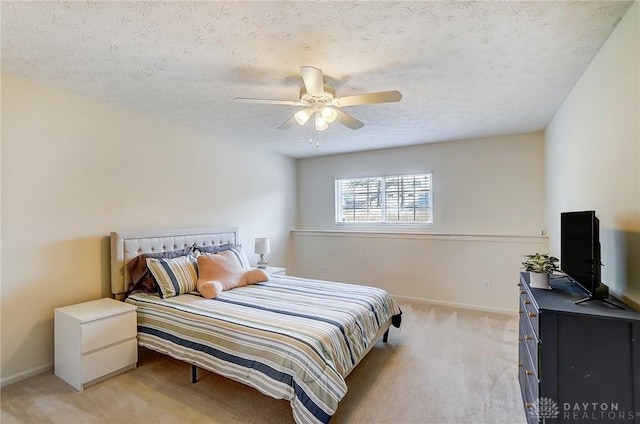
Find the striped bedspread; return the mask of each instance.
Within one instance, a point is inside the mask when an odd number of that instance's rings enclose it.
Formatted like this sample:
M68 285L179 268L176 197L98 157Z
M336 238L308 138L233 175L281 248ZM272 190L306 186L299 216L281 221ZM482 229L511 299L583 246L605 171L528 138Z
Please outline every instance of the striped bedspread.
M373 342L379 329L395 315L394 325L399 326L400 310L397 304L385 291L372 287L291 277L272 276L270 281L225 291L217 299L205 299L195 293L161 300L156 294L135 294L125 300L137 307L139 345L155 350L251 386L271 397L290 400L296 423L327 423L348 390L344 378Z

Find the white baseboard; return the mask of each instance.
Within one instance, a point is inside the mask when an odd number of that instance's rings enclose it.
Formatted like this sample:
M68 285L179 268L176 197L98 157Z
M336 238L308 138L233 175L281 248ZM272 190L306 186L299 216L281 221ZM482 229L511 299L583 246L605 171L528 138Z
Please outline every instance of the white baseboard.
M420 298L392 295L395 300L400 303L418 303L449 307L493 313L503 314L517 316L519 312L515 309L508 309L491 307L479 305L474 305L462 303Z
M40 366L5 378L3 377L0 381L0 387L4 387L27 379L38 375L53 371L54 367L53 362Z

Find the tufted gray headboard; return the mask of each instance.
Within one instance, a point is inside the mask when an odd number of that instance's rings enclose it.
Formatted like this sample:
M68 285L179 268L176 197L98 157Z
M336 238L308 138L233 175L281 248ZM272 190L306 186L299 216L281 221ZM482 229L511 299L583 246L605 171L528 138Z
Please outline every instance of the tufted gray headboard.
M122 298L127 289L129 277L125 264L142 253L150 253L177 250L195 245L204 246L219 245L229 243L239 244L238 227L224 226L222 227L212 227L136 232L111 232L111 289L116 298Z

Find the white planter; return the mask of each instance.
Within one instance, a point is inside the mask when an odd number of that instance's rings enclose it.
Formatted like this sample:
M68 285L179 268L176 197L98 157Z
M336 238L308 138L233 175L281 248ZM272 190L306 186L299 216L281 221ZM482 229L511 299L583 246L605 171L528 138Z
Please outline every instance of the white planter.
M549 282L549 274L545 273L530 272L530 285L532 288L545 289L551 289Z

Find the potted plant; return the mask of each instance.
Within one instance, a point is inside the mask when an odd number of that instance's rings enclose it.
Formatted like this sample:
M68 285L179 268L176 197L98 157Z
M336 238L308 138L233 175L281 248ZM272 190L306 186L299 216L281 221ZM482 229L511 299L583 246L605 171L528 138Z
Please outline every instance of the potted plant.
M524 270L530 272L530 286L534 288L550 289L549 282L549 275L560 268L557 264L559 259L547 254L542 254L537 253L524 256L528 259L522 263Z

